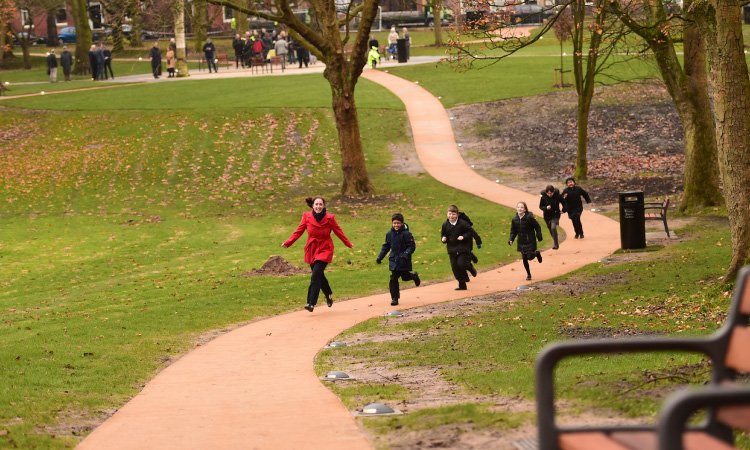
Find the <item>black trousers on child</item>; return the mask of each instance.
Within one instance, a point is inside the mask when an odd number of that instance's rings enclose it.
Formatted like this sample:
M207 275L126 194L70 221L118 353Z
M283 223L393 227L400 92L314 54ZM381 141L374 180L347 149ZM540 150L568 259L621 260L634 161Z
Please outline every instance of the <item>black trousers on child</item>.
M408 271L400 271L396 270L391 272L389 287L391 298L396 300L400 299L400 295L399 278L405 281L410 281L414 280L412 272Z
M469 281L469 277L467 272L473 268L470 259L470 253L449 253L450 262L453 273L456 280L464 283Z
M584 235L581 220L581 215L583 211L577 211L575 212L568 212L568 215L573 224L576 235Z
M310 265L312 271L310 283L308 290L307 303L314 306L317 303L321 289L326 296L330 296L332 293L328 280L325 276L324 271L328 263L321 261L316 261Z

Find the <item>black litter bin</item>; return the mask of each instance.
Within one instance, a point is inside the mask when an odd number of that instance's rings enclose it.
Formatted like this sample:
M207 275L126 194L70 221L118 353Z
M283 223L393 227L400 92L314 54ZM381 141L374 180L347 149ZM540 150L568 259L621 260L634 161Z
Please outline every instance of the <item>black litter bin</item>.
M397 50L398 62L401 63L406 63L407 61L407 56L406 39L402 38L398 38L400 39L397 39Z
M639 190L634 192L623 192L619 193L619 207L620 223L621 245L621 249L640 249L646 247L645 230L644 203L644 193Z

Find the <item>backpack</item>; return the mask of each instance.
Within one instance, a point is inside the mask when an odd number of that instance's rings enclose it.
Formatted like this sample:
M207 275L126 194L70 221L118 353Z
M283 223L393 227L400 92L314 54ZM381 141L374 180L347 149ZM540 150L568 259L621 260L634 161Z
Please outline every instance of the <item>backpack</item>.
M255 40L253 44L252 49L255 54L259 54L262 53L263 49L263 45L260 39L256 40Z

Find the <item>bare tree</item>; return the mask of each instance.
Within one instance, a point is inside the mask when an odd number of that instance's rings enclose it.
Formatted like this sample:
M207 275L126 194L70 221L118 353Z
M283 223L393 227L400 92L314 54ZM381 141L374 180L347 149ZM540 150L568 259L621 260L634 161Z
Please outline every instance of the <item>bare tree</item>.
M71 11L75 21L76 37L76 45L74 57L74 66L73 73L80 75L91 74L91 69L88 56L89 49L92 44L92 31L89 22L88 10L86 0L70 0Z
M378 7L378 0L349 1L345 3L328 0L310 0L309 5L313 19L311 24L304 23L293 11L294 2L290 0L276 0L272 3L245 5L233 0L206 0L212 4L221 5L246 14L285 24L294 40L312 52L325 65L324 76L331 86L333 108L338 134L343 173L342 194L359 196L372 194L373 190L366 167L354 94L356 85L364 67L368 50L369 35ZM350 23L355 17L359 20L356 32L350 29Z
M714 125L709 98L706 65L706 46L696 24L696 17L706 14L705 9L700 7L692 0L685 0L682 14L663 0L633 0L629 2L609 2L608 6L628 28L641 37L653 54L665 85L674 103L680 119L684 135L685 166L684 171L684 195L679 208L684 211L690 208L719 205L723 200L719 186L719 173ZM675 45L678 41L684 43L684 65L680 60Z
M176 48L175 53L176 61L175 66L178 77L189 77L189 71L186 58L185 20L184 10L185 12L185 0L175 0L173 9L174 13L174 22L175 40Z
M702 0L698 6L705 6L705 14L695 15L705 35L708 52L709 81L713 105L719 165L728 213L732 243L732 256L725 276L725 280L733 280L741 266L750 263L750 197L747 190L750 185L750 113L750 79L744 51L741 10L743 0Z

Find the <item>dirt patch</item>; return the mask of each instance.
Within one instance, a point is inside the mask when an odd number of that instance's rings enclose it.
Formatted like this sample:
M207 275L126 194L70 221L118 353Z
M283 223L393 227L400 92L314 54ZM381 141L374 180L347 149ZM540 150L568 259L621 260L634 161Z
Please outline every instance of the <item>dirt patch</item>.
M617 191L642 190L650 197L679 194L682 190L682 179L684 162L682 131L677 113L664 87L659 83L632 83L598 88L593 101L589 127L588 165L591 181L584 184L596 203L613 203L617 201ZM561 186L562 180L573 173L576 153L576 94L569 90L544 95L462 106L451 109L457 140L462 143L461 152L466 161L484 176L529 192L539 192L548 183Z
M261 267L261 268L243 273L242 276L248 277L257 276L288 276L308 273L308 272L293 265L280 256L276 255L272 255Z
M388 168L393 171L413 176L415 176L426 172L419 160L413 145L411 143L407 144L390 144L389 148L393 156Z

